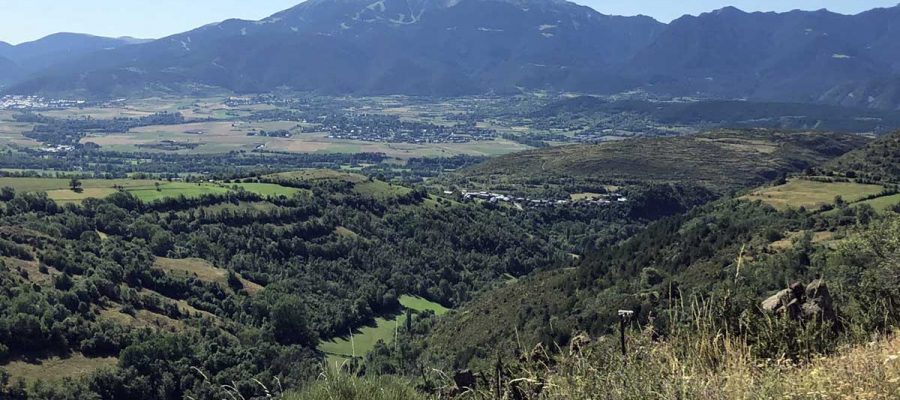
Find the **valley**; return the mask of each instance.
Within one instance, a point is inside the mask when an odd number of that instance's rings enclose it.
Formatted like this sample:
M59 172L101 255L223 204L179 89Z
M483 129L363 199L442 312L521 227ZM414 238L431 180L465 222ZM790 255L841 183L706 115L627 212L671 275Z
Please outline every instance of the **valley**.
M179 23L182 29L140 39L64 33L0 44L0 400L283 400L900 399L900 46L900 6L876 8L866 0L835 12L759 2L747 11L731 7L659 20L660 12L688 10L684 3L624 2L635 12L620 17L564 0L308 0L272 14L266 2L177 2L163 6L120 0L114 9L86 0L58 15L64 4L37 1L4 5L0 27L28 33L89 20L157 29ZM246 13L209 24L232 6Z
M0 315L1 365L8 388L52 397L68 380L37 380L42 371L59 371L80 383L127 379L134 373L159 381L169 374L186 377L190 389L161 388L176 393L219 393L209 382L239 375L298 388L317 374L400 378L399 390L448 380L434 371L489 370L494 357L511 361L536 345L571 343L579 332L592 336L609 335L615 309L635 309L642 320L675 306L670 298L691 299L698 293L726 291L748 303L792 278L814 276L809 259L843 247L857 227L892 218L900 207L896 174L891 165L896 137L860 123L843 132L748 127L718 111L669 131L659 131L660 116L615 111L623 128L589 136L611 114L606 105L532 93L513 98L465 97L443 100L403 97L284 96L152 98L67 106L15 108L3 111L1 124L9 136L0 155L0 258L10 313ZM735 257L753 265L741 292L726 284ZM116 389L131 397L146 389L125 384ZM721 310L714 323L733 323L731 313ZM157 359L154 370L147 369L148 357ZM248 385L234 391L254 393Z

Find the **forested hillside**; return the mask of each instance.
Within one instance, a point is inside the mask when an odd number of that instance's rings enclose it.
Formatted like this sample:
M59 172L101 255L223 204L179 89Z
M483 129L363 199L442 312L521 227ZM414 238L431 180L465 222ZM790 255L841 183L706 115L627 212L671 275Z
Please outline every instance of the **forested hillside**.
M887 182L874 183L827 171L828 160L854 157L853 148L892 159L891 141L830 134L786 134L752 130L591 146L599 152L582 154L573 146L492 160L470 171L497 171L497 164L509 169L511 180L496 182L497 173L449 176L410 187L340 170L302 170L219 181L205 179L161 181L126 179L50 179L31 176L3 178L0 194L0 381L5 399L154 399L264 396L267 390L293 391L301 398L352 398L353 391L371 384L409 396L438 396L460 388L445 373L468 367L480 375L503 370L501 384L478 382L480 390L512 391L521 376L538 385L565 377L608 386L603 374L553 369L554 360L568 363L567 346L589 346L602 361L615 353L603 338L615 332L618 309L635 310L634 326L653 327L645 347L677 338L688 347L700 339L691 322L692 304L703 304L706 319L744 345L741 358L801 360L830 352L835 345L859 343L865 332L889 332L897 315L894 236L896 225L896 188ZM529 206L465 198L461 185L481 184L529 193L601 196L613 193L624 201ZM760 310L760 302L798 282L814 288L798 307L820 307L820 311L805 311L802 325ZM635 362L635 374L653 374L661 382L674 378ZM606 166L571 176L567 173L588 164ZM321 394L348 385L346 397ZM817 290L824 285L830 291L827 305ZM328 385L310 383L325 375ZM61 376L46 376L55 367Z
M852 179L862 179L875 182L881 182L896 183L900 182L900 131L880 138L876 141L863 148L853 151L827 164L824 170Z
M4 398L65 398L69 395L138 399L207 398L219 388L209 382L239 382L241 392L263 394L250 378L271 382L275 376L287 387L296 387L319 372L323 356L316 344L372 323L378 317L400 313L403 296L417 296L452 308L466 303L478 290L540 270L567 266L572 258L569 253L594 247L594 240L616 241L646 223L630 205L580 210L517 210L469 204L354 174L329 171L308 171L264 176L243 181L243 189L220 193L143 202L125 188L103 199L89 199L61 206L42 193L2 189L0 227L0 300L0 365L12 374ZM63 363L71 373L78 363L112 366L79 380L37 384L43 377L32 372L33 359ZM253 192L257 181L284 185L297 193L264 195ZM33 186L41 178L17 178Z

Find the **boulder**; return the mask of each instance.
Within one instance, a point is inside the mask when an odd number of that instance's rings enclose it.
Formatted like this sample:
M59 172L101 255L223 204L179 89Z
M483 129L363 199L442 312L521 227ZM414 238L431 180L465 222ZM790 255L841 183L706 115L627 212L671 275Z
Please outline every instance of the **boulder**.
M761 307L764 311L774 314L778 312L792 300L792 293L790 289L785 289L780 291L774 295L768 298L762 302Z
M807 319L812 318L816 318L827 321L834 320L836 317L833 307L833 299L827 286L824 280L818 279L808 284L805 290L806 301L803 308L803 317Z
M835 319L836 315L833 308L833 300L825 282L820 278L805 286L795 283L764 300L761 304L762 310L770 314L777 314L786 313L792 320L807 320L816 319L824 321L831 321Z

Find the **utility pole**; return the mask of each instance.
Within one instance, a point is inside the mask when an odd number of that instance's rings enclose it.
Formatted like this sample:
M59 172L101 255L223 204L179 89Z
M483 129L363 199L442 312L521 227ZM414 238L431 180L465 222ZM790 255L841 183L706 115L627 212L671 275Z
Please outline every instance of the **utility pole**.
M623 356L627 356L626 338L625 334L627 323L634 315L634 311L628 310L619 310L618 315L620 318L620 338L621 348Z

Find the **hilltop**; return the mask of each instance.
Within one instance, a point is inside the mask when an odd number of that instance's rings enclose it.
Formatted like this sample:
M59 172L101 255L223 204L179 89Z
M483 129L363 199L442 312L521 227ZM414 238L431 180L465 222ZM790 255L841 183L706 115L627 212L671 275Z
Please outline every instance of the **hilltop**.
M854 135L803 133L787 133L764 130L724 130L705 134L667 138L642 138L593 144L563 146L522 152L495 158L467 169L459 175L460 184L487 185L564 183L581 181L608 184L626 184L638 182L677 183L700 185L722 193L766 182L788 173L802 171L809 167L821 164L865 144L868 139Z
M853 151L827 164L823 169L849 178L866 180L875 182L900 183L900 131L881 137L864 147Z

